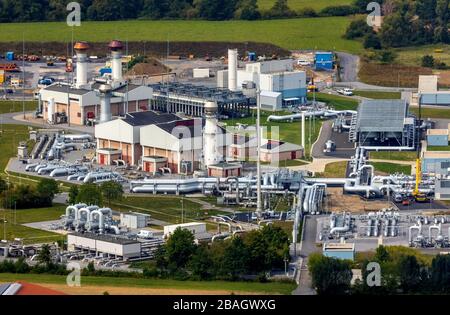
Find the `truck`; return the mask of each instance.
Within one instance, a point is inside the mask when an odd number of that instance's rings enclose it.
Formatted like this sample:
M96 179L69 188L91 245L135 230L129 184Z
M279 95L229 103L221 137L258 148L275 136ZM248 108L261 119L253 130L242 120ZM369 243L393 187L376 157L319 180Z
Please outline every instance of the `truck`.
M328 140L325 144L325 148L323 152L326 153L330 153L334 151L335 151L336 147L335 141L334 143L332 140Z
M140 230L140 231L137 235L138 238L145 239L149 239L153 238L153 232L145 230Z

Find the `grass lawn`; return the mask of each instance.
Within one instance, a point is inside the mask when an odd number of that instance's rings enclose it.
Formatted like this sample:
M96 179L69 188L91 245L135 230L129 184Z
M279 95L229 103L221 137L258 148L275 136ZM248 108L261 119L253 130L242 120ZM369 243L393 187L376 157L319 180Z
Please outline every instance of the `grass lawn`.
M263 131L263 137L277 138L276 134L278 133L280 141L285 141L300 145L301 143L301 119L293 122L267 122L268 115L286 115L291 113L283 112L274 113L263 111L261 113L261 125L267 127L267 132ZM322 125L322 121L318 120L311 120L311 134L309 131L309 120L306 124L306 136L305 134L306 147L305 154L309 157L311 145L316 141L319 134L320 129ZM228 126L235 126L238 124L245 124L251 126L256 126L256 113L253 113L253 116L240 119L231 119L226 121ZM286 165L289 166L297 166L298 162L291 162L296 165ZM280 166L284 166L284 162L280 162Z
M428 144L427 150L430 151L450 151L450 145L446 146L429 146Z
M390 160L407 161L412 161L416 160L417 154L415 151L405 151L401 152L391 151L379 151L377 152L370 152L369 155L370 159Z
M401 173L406 174L411 174L411 166L409 165L404 165L392 163L378 162L368 162L375 167L375 171L378 172L385 174Z
M347 161L338 161L340 162L335 162L327 164L325 167L325 172L321 173L316 173L316 177L331 178L344 178L346 173Z
M10 100L6 101L0 101L0 114L22 112L23 110L23 105L22 101L17 101ZM25 101L25 111L35 111L38 105L36 101Z
M137 20L104 22L83 22L82 26L74 28L74 35L76 40L82 40L94 42L106 42L114 38L131 41L168 41L191 41L202 42L215 41L244 42L249 41L271 43L287 49L316 49L345 51L357 53L362 50L362 44L356 41L348 40L341 38L352 18L348 17L326 17L321 18L284 19L278 20L244 21L144 21ZM22 33L24 33L25 41L36 42L70 42L72 29L64 23L56 22L44 22L42 23L8 23L0 24L2 31L0 37L0 42L13 42L22 41Z
M0 172L3 172L10 158L17 154L17 147L20 141L28 140L29 136L28 130L28 126L22 125L2 125L0 128Z
M332 0L334 1L326 0L288 0L289 7L293 10L297 10L305 8L311 8L317 11L319 11L326 7L332 6L345 5L353 4L353 0ZM268 10L275 4L275 0L258 0L258 7L261 11Z
M181 223L182 207L185 221L194 221L204 219L211 215L220 214L226 214L219 211L213 210L204 211L200 204L190 201L189 199L175 196L143 196L141 197L126 197L120 202L113 203L112 208L118 211L137 211L147 213L151 215L153 219L156 219L172 223Z
M433 108L423 107L421 111L422 117L423 118L435 118L450 119L450 109L444 108ZM419 114L419 108L417 107L410 107L410 112L411 112L418 116Z
M224 290L236 292L248 292L266 294L278 294L289 295L296 287L296 283L280 282L270 282L266 283L250 282L203 281L179 281L167 279L146 279L103 277L90 277L86 276L81 278L81 286L88 286L123 287L125 291L126 287L143 288L193 290L208 290L212 291L219 290ZM43 284L66 284L66 276L38 274L9 274L5 273L0 275L0 282L4 282L25 281L30 283Z
M25 244L36 243L42 243L53 242L64 239L65 237L59 234L23 226L22 224L27 223L56 220L59 219L61 215L65 213L65 206L61 205L56 205L52 208L32 209L26 209L18 210L14 216L14 210L0 210L0 238L4 239L4 227L3 220L6 216L6 240L12 240L15 238L23 238Z
M358 91L353 91L354 95L372 99L400 99L401 97L401 93L399 92L390 92L370 91L365 91L359 90L361 91L356 90Z
M321 102L325 102L336 110L356 110L358 106L358 101L347 97L344 97L336 95L324 93L316 93L316 101ZM308 95L308 99L311 100L313 99L313 95L314 94L310 93Z
M401 64L413 66L421 66L422 57L426 55L432 55L436 60L450 64L450 45L425 45L423 46L411 47L399 49L396 50L398 54L396 61ZM442 49L444 52L435 52L436 49Z

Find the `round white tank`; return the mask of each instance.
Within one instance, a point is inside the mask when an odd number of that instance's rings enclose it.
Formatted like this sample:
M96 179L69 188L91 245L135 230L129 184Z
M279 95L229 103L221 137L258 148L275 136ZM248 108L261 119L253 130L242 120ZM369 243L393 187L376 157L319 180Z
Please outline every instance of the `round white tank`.
M54 123L55 105L55 101L53 98L49 100L48 103L47 119L50 124L52 124Z
M229 49L228 52L228 86L229 90L234 91L238 90L237 89L237 77L238 57L238 53L237 49Z
M76 76L77 78L76 87L79 88L83 86L87 85L87 54L85 53L77 52L77 63Z
M217 125L217 116L218 108L216 102L206 102L205 107L205 111L206 119L203 137L204 165L207 167L219 163L221 159L217 149L217 136L218 132Z

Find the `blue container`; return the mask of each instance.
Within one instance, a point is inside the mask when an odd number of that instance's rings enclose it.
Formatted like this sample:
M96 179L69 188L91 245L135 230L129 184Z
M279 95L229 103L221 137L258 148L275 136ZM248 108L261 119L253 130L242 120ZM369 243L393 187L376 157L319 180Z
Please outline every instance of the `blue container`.
M101 68L99 72L100 72L100 76L104 76L106 74L110 74L112 73L112 69L110 68Z
M333 70L334 66L334 57L332 52L316 52L315 57L315 66L316 70L324 70L329 71Z
M248 56L249 61L256 61L256 53L252 52L250 52L249 51Z
M6 60L10 61L14 61L15 57L14 52L7 52L6 55Z

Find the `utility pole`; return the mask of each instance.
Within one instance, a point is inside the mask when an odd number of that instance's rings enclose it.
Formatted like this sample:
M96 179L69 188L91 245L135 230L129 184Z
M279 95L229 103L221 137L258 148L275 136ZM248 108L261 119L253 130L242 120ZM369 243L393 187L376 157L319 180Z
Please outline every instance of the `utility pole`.
M22 48L23 48L22 59L22 103L23 115L23 119L27 118L26 117L25 112L25 46L24 31L22 34L23 39L23 43Z
M258 218L261 217L262 210L261 181L261 135L260 112L260 89L259 85L258 85L256 93L257 93L257 124L256 128L257 140L257 210L256 210Z

